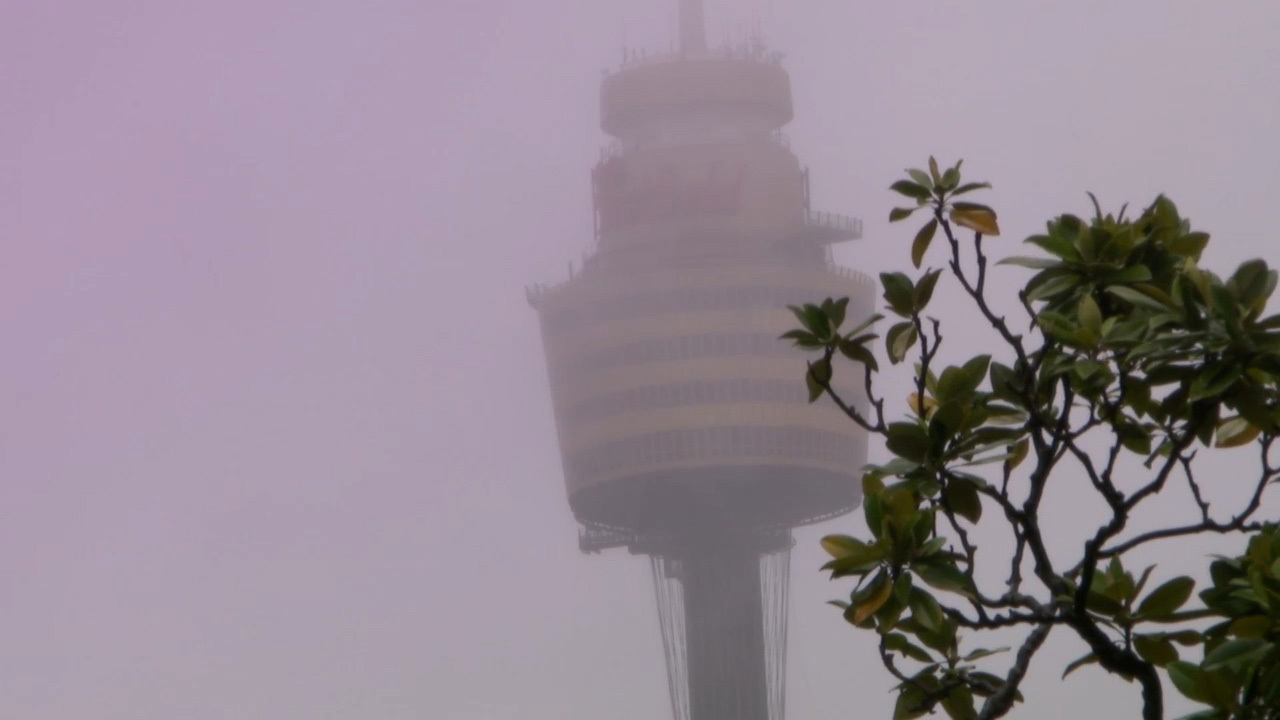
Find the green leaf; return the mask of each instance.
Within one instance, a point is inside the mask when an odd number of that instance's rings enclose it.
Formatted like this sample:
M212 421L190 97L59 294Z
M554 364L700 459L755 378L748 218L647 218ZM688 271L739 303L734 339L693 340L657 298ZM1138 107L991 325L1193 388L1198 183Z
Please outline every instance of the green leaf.
M922 171L917 169L910 169L905 170L915 183L925 188L931 189L934 184L929 175Z
M862 576L879 567L884 559L884 552L877 546L868 546L864 551L828 561L820 569L831 573L831 578L835 579L853 575Z
M1010 472L1018 467L1025 459L1028 455L1029 451L1029 440L1024 438L1013 445L1005 462L1004 466L1005 472Z
M974 699L971 689L966 685L960 685L951 690L941 702L944 709L953 720L973 720L977 715L974 705Z
M893 326L886 335L886 347L891 363L896 364L902 361L910 349L918 339L917 333L913 323L908 321Z
M1090 611L1109 617L1113 617L1124 610L1124 606L1118 601L1095 588L1091 587L1089 592L1086 597L1086 608Z
M1173 239L1165 243L1166 250L1174 255L1187 256L1198 258L1206 246L1210 238L1208 234L1203 232L1193 232Z
M938 278L943 270L937 269L926 273L921 277L914 290L913 297L913 304L914 308L917 313L923 311L931 299Z
M964 656L962 660L969 661L973 661L1009 651L1009 646L992 649L975 649Z
M1034 245L1064 260L1071 261L1080 261L1079 253L1076 249L1073 240L1055 233L1054 235L1036 235L1027 238L1026 242Z
M927 710L922 707L925 697L924 691L913 684L903 684L894 708L893 720L913 720L926 714Z
M1174 309L1141 292L1125 286L1115 285L1106 288L1105 292L1138 307L1159 312L1163 312Z
M1079 277L1072 273L1049 278L1042 282L1036 283L1033 288L1029 283L1027 293L1027 300L1034 301L1047 299L1076 288L1080 283Z
M1144 265L1134 265L1112 272L1106 273L1104 278L1107 283L1120 285L1122 286L1135 283L1144 283L1152 279L1152 274L1150 269Z
M1190 647L1203 644L1204 638L1200 632L1193 630L1184 630L1165 634L1169 639L1183 646Z
M930 190L924 186L914 182L906 180L900 180L891 185L890 189L904 196L919 200L928 200L932 194Z
M831 334L831 327L826 313L818 306L811 304L800 306L789 305L788 307L807 330L811 332L820 340L827 340Z
M804 374L805 387L809 389L809 402L816 402L826 390L821 384L831 382L831 364L825 357L821 357L809 364L809 372Z
M945 622L945 617L941 608L936 599L927 591L916 587L909 598L908 603L911 610L913 619L923 627L930 631L937 632L943 629Z
M884 315L878 313L874 313L846 334L846 337L852 337L873 325L880 320L884 319Z
M883 505L878 496L873 494L867 493L864 489L863 509L864 507L864 518L870 532L878 539L882 537L883 529Z
M998 691L1007 684L1006 679L989 672L979 671L970 671L968 674L971 679L987 684L988 688L974 686L972 689L976 695L987 697ZM1016 702L1023 702L1024 699L1020 691L1014 689L1014 698Z
M953 195L961 195L978 189L991 188L991 184L988 182L976 182L972 183L967 183L960 186L951 193Z
M1176 688L1185 696L1194 701L1209 704L1209 698L1195 681L1201 672L1200 667L1185 661L1173 661L1166 667L1166 671Z
M847 535L838 534L824 536L820 541L822 548L834 558L840 558L855 553L863 552L869 547L867 543Z
M1189 389L1188 400L1190 402L1218 395L1228 389L1240 378L1240 374L1235 367L1227 363L1213 363L1203 367L1192 382Z
M964 363L960 368L960 372L965 382L961 389L964 395L976 390L986 376L990 365L991 355L983 354L974 357ZM956 388L953 387L948 395L953 396Z
M915 208L893 208L890 213L889 218L889 222L896 222L905 219L914 213L914 211L919 207Z
M1149 579L1151 574L1156 565L1149 565L1142 573L1139 579L1133 589L1124 599L1127 605L1135 598L1140 595Z
M941 180L937 185L945 191L949 191L955 188L959 181L960 177L958 166L949 168L944 172Z
M1134 648L1142 658L1158 666L1163 667L1179 659L1178 653L1172 642L1162 635L1154 634L1134 634L1133 639Z
M1151 591L1138 607L1137 616L1147 619L1156 619L1165 618L1173 614L1188 600L1196 582L1188 576L1182 576L1167 581Z
M932 442L926 430L913 422L895 422L888 425L886 440L886 447L896 455L912 462L921 463L925 462L932 447Z
M905 274L898 272L880 273L881 284L884 290L883 297L894 312L904 317L909 317L913 307L914 286L911 280Z
M810 373L821 383L829 383L832 377L832 369L829 361L824 357L809 363Z
M905 656L923 663L928 663L933 662L932 656L925 650L911 643L905 635L896 632L885 635L884 640L886 648L899 652Z
M1077 669L1086 665L1098 662L1098 658L1095 654L1091 652L1068 664L1061 677L1064 679Z
M1042 258L1019 256L1011 256L1001 260L996 263L998 265L1012 265L1032 269L1047 269L1060 267L1062 264L1060 261L1048 258Z
M911 566L914 573L929 585L940 590L956 592L967 595L970 587L969 579L952 561L946 560L929 559L922 561L913 562Z
M1263 637L1271 628L1273 622L1271 618L1265 615L1251 615L1237 618L1231 622L1227 631L1232 635L1242 639L1254 639Z
M1086 328L1092 332L1095 336L1101 334L1102 316L1098 305L1091 295L1085 294L1081 299L1077 307L1077 318L1081 326Z
M929 173L933 183L936 184L941 184L942 180L942 177L940 173L938 164L934 156L930 156L928 162Z
M1202 663L1203 670L1211 671L1221 668L1226 668L1237 670L1244 668L1266 655L1272 647L1271 643L1261 639L1239 639L1229 641L1219 646L1207 654Z
M796 329L783 334L779 339L788 340L792 340L795 347L810 348L814 348L823 347L823 343L811 332L804 330Z
M879 371L878 363L872 352L861 343L852 341L847 339L841 339L838 344L839 351L847 358L856 362L860 362L874 371ZM872 338L877 337L872 334Z
M956 478L949 481L943 488L943 500L953 512L976 524L980 519L982 512L982 505L976 485L963 479Z
M933 218L928 221L917 233L913 241L911 251L911 257L914 267L920 268L923 258L935 234L938 224L937 219Z
M823 308L833 329L838 330L843 323L845 318L849 301L849 297L844 297L834 300L829 298L823 303Z
M893 584L893 597L902 604L906 605L910 596L913 587L911 573L904 572L900 574Z

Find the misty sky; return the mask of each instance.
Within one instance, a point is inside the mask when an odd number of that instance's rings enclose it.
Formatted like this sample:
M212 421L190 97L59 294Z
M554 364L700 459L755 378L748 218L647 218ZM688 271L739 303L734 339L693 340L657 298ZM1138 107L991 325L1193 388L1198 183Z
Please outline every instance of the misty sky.
M8 0L0 4L0 696L0 718L35 720L370 718L653 720L670 716L647 561L623 552L581 556L564 492L536 317L525 303L525 284L559 279L591 242L589 171L605 138L597 127L599 71L618 62L623 44L663 50L673 37L674 0L224 0ZM790 144L811 170L814 207L864 217L866 239L838 250L840 261L871 272L905 264L912 228L888 225L889 183L933 152L994 183L1004 255L1058 211L1086 212L1088 189L1110 207L1168 192L1196 225L1214 234L1207 265L1224 270L1253 255L1280 262L1271 213L1280 194L1280 5L1255 2L861 2L853 0L707 0L712 45L756 27L786 55L797 105ZM855 517L799 532L793 567L789 711L793 719L885 717L893 699L870 644L822 603L843 590L818 575L820 534L861 522ZM1132 717L1136 690L1090 669L1057 683L1063 664L1083 651L1064 636L1051 639L1028 682L1035 709L1014 717ZM1069 532L1078 518L1069 484L1055 495L1055 528ZM960 329L948 335L956 355L981 347L982 335ZM1185 554L1153 554L1172 573ZM1191 556L1236 544L1199 543ZM1230 481L1233 459L1215 476Z

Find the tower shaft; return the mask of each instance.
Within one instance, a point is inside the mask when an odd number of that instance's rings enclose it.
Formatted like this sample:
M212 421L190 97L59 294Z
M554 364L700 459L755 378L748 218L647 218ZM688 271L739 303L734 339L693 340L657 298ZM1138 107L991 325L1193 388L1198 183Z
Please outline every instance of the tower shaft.
M784 648L766 648L763 611L760 557L754 548L744 543L734 545L720 541L687 547L683 577L690 715L693 720L769 720L766 654L769 649L780 653Z

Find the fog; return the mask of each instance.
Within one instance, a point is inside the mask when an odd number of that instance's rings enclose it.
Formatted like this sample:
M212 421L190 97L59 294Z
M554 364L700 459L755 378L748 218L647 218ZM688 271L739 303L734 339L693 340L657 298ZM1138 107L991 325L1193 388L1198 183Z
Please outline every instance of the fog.
M335 1L11 0L0 6L0 524L0 717L27 720L174 718L656 719L671 714L648 562L622 551L582 555L565 495L536 314L526 305L525 285L561 279L592 241L589 171L607 137L597 128L600 70L618 65L623 47L664 49L675 39L673 0L397 0ZM872 3L843 0L707 0L712 44L759 30L790 71L797 119L784 130L812 176L813 206L863 217L865 238L837 249L838 261L870 273L905 265L912 228L888 225L889 183L933 153L996 185L988 197L1005 231L993 253L1010 254L1053 213L1088 211L1087 189L1111 208L1166 192L1213 240L1206 265L1225 270L1254 255L1280 261L1269 222L1280 187L1280 9L1270 2ZM818 574L820 534L861 524L859 514L798 532L792 567L788 708L790 718L888 717L893 698L870 641L822 603L848 590ZM1013 717L1133 717L1136 689L1088 668L1059 683L1062 665L1083 651L1064 635L1050 639L1023 689L1032 703ZM1239 541L1219 540L1148 555L1167 571ZM1089 509L1068 490L1057 493L1053 526L1065 536ZM985 341L975 326L950 331L948 353L975 352ZM1230 479L1238 457L1224 456L1215 475Z

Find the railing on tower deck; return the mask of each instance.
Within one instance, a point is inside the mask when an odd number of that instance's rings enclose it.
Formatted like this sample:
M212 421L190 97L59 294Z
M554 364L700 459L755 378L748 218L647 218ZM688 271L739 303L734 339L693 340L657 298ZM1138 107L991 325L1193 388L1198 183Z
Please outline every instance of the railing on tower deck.
M804 214L804 222L807 226L852 233L860 238L862 233L862 222L857 218L821 211L806 210Z
M821 270L851 282L863 290L873 292L879 287L872 278L853 269L836 264L829 246L825 246ZM526 299L532 305L536 305L539 300L546 296L552 296L570 285L571 278L558 283L536 283L526 286ZM588 270L609 264L608 253L598 251L584 256L583 270ZM778 261L777 265L784 268L797 268L793 264ZM802 266L798 269L812 270L814 268ZM722 262L723 258L717 258L710 262Z
M840 277L854 282L861 287L873 291L879 287L872 278L865 274L851 268L835 264L833 260L829 260L825 269L829 272Z
M643 49L622 48L623 60L617 70L604 69L602 74L606 77L616 72L640 66L657 65L695 58L724 59L754 61L776 66L780 66L786 57L782 52L769 50L758 37L730 46L725 46L700 52L681 52L673 48L663 51L651 53Z

